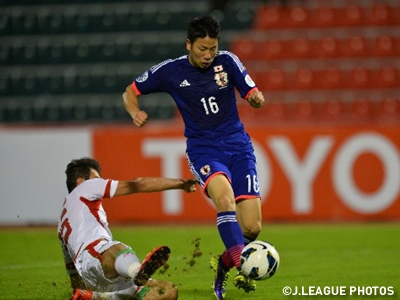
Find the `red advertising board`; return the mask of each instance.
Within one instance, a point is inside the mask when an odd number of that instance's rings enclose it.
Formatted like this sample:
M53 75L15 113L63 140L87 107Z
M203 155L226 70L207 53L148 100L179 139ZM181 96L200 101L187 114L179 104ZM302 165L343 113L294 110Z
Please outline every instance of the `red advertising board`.
M400 125L371 125L367 126L347 125L336 126L264 127L246 127L255 147L262 199L263 221L353 221L400 220ZM162 126L149 124L142 128L132 126L110 127L98 127L93 132L93 156L101 161L103 168L103 177L121 179L148 176L179 177L191 177L186 161L185 152L185 141L182 126ZM215 218L215 210L209 199L205 198L199 188L195 194L187 194L180 191L169 191L158 193L138 194L110 200L119 204L109 205L104 203L110 222L213 222Z

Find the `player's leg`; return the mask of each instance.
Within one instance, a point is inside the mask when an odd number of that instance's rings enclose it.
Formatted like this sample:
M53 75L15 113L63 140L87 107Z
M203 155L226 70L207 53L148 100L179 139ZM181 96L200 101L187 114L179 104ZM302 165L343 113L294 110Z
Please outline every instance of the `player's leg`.
M121 243L117 243L112 246L103 252L101 256L101 262L103 270L105 277L110 279L114 279L120 276L127 278L131 278L135 277L136 272L141 264L139 259L134 251L129 247Z
M213 202L217 210L217 214L216 218L218 231L226 249L222 255L218 255L211 258L210 265L215 273L215 278L213 284L214 295L219 299L224 299L226 292L226 286L229 273L229 269L240 266L240 253L244 246L243 234L237 221L236 216L236 206L234 196L229 177L230 173L227 167L219 161L224 159L219 152L214 152L210 151L207 153L192 153L187 155L189 167L192 173L197 179L203 191Z
M248 152L248 157L241 159L235 163L232 169L232 185L235 191L236 201L236 206L237 218L244 235L244 244L246 245L257 238L261 230L262 223L261 204L257 172L256 171L255 160L252 154ZM256 282L246 277L239 271L237 275L234 278L234 284L237 288L242 289L247 293L256 289Z
M236 160L231 169L232 177L232 187L235 193L237 218L244 235L244 241L245 245L256 239L260 232L262 220L261 207L260 190L255 158L252 151L248 151L239 156L235 156L241 158Z
M219 174L212 177L207 186L207 192L215 205L217 210L217 226L222 240L228 253L222 255L222 261L227 268L240 267L240 254L244 246L243 233L239 225L236 214L236 207L233 190L230 183L224 174Z
M170 249L166 246L157 247L150 252L141 263L133 250L129 247L123 244L115 244L104 252L102 255L102 264L104 273L107 278L113 279L119 276L127 278L133 278L136 285L140 286L144 285L157 270L167 262L170 254Z
M233 191L227 178L223 174L212 177L207 186L207 190L208 194L216 206L217 212L217 227L221 238L226 248L222 255L215 256L211 259L210 264L215 273L215 279L213 285L214 294L216 298L221 300L225 298L227 281L229 274L229 270L234 267L240 268L240 255L244 246L243 235L242 231L237 220L236 215Z
M244 238L244 244L246 245L252 241L256 240L262 228L261 198L249 198L247 199L238 200L236 204L237 204L236 208L237 216L238 221L243 232Z

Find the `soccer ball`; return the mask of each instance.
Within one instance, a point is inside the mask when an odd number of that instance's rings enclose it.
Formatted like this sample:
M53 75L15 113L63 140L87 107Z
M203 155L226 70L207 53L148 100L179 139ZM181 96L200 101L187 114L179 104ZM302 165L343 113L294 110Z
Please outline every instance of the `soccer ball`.
M245 246L241 254L241 268L244 275L251 279L258 280L264 280L269 278L273 276L276 272L279 266L280 260L279 254L273 245L267 242L258 240L252 242Z

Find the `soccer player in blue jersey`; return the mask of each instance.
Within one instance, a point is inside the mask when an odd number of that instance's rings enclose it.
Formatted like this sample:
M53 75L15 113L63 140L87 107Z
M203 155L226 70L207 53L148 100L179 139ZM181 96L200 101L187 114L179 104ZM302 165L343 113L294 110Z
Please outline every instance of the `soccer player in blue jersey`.
M240 255L244 246L257 238L261 229L261 205L255 155L252 143L239 117L236 103L235 88L254 109L263 106L265 100L238 57L231 52L218 50L221 28L219 22L211 16L201 16L193 19L188 25L186 45L188 55L166 60L150 68L129 85L123 95L124 106L136 126L140 127L146 124L148 117L147 113L139 108L138 96L159 92L166 92L172 96L182 116L185 126L184 134L187 139L186 152L190 170L198 180L205 194L212 199L217 211L216 221L220 236L226 249L223 253L212 258L210 264L215 273L213 288L216 299L224 299L230 269L235 267L238 271L233 284L247 292L255 290L255 282L244 276L240 271Z

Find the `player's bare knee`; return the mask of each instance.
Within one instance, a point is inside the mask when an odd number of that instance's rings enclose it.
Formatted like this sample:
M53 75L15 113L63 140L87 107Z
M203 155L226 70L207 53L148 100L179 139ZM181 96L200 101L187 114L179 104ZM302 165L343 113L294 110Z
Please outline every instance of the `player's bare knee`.
M235 204L234 200L227 196L223 196L221 197L220 197L213 199L214 204L215 203L217 211L219 212L228 211L234 211L235 209Z
M257 221L258 222L253 222L250 224L246 224L245 228L242 229L244 235L251 238L256 239L261 231L262 230L262 226L261 222Z

